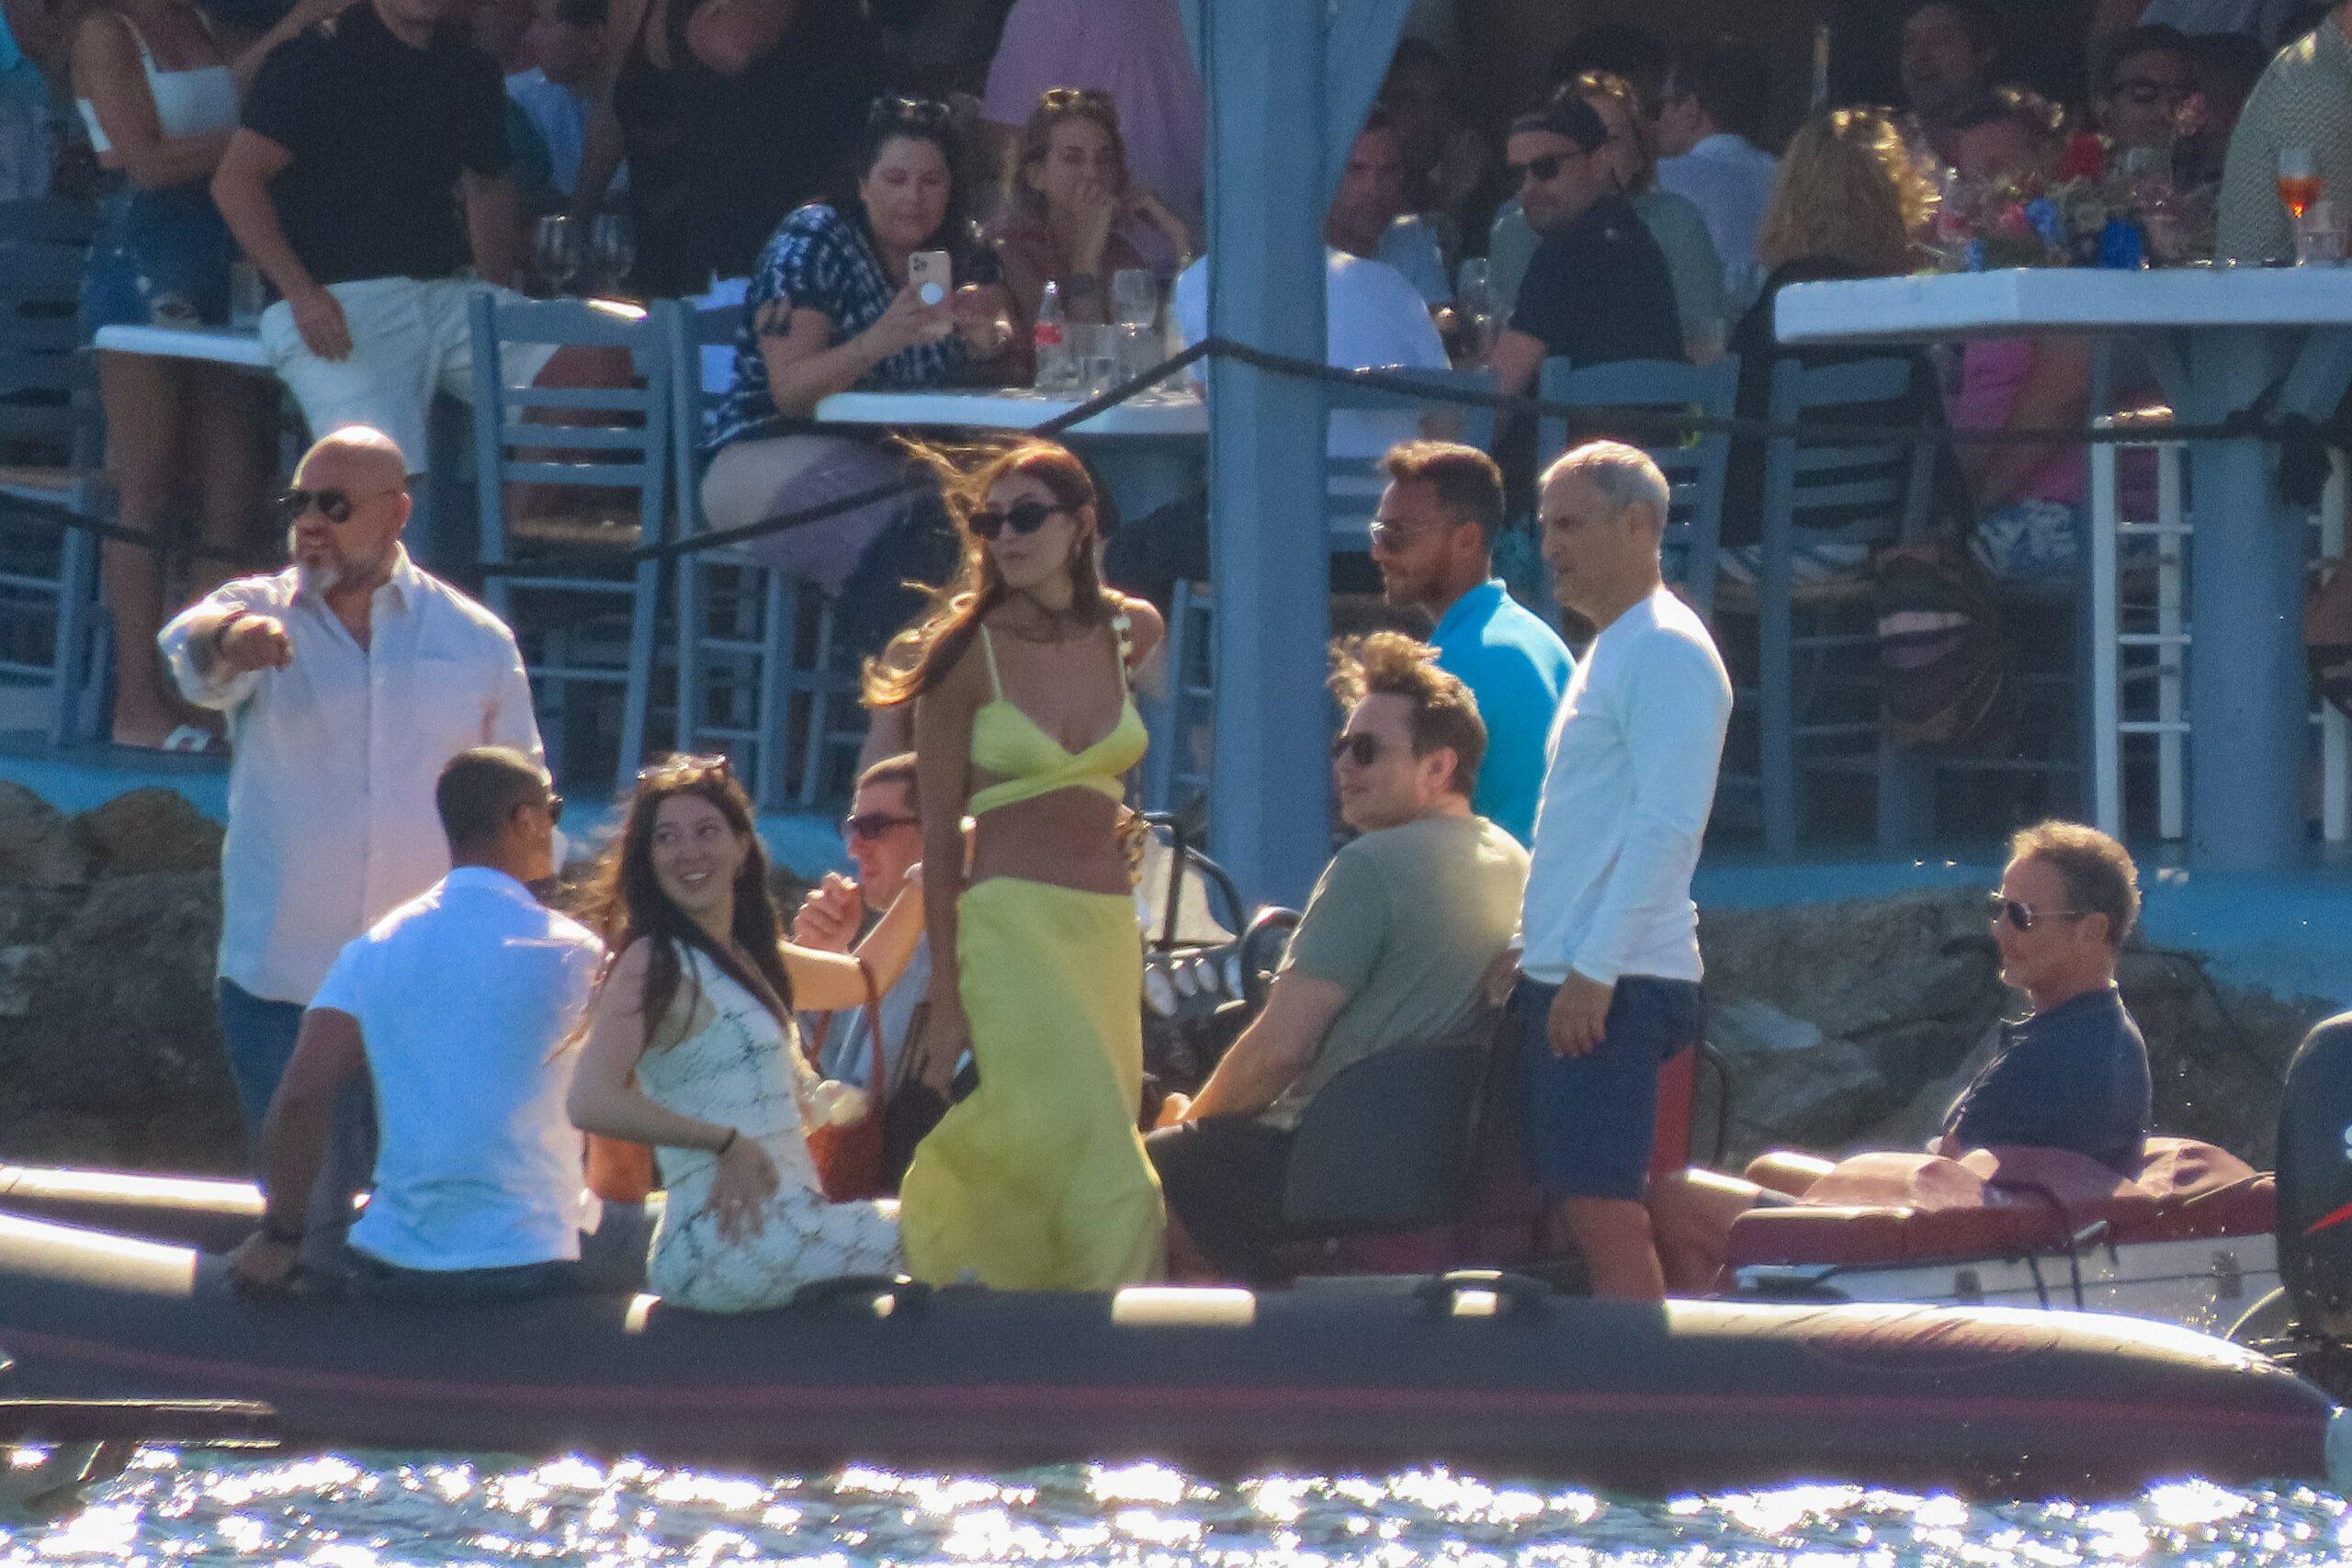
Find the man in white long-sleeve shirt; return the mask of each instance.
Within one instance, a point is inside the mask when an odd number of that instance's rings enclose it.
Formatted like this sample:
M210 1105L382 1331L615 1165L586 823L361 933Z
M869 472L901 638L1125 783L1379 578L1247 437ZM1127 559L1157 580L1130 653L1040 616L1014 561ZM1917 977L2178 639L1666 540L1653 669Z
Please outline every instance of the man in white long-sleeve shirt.
M293 563L284 573L230 581L164 626L158 644L187 700L224 713L232 743L219 990L221 1027L249 1136L254 1139L294 1045L303 1011L344 945L447 874L451 863L435 808L435 784L445 763L467 748L502 744L544 765L527 682L513 634L490 612L415 566L399 541L411 510L404 455L380 432L352 425L327 434L303 457L283 505ZM364 1182L373 1158L364 1100L345 1118L313 1222L326 1233L315 1259L333 1258L349 1207L335 1211L327 1191Z
M1658 1300L1665 1289L1644 1199L1654 1141L1659 1065L1701 1038L1700 956L1690 885L1711 808L1733 694L1723 664L1702 621L1661 582L1658 548L1670 497L1666 479L1645 454L1613 442L1577 446L1546 471L1538 505L1543 550L1562 603L1591 621L1599 634L1573 674L1553 734L1521 920L1522 977L1512 998L1504 1036L1520 1042L1536 1176L1588 1262L1596 1294Z

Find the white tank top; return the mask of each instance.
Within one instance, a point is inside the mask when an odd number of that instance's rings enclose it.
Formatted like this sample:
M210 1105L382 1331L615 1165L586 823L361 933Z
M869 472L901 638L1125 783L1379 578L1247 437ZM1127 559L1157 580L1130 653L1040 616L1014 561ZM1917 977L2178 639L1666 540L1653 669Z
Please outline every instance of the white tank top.
M162 135L170 138L198 136L233 129L237 123L239 107L233 77L225 64L175 71L159 70L152 52L134 22L122 17L139 49L146 82L153 98ZM112 150L92 103L87 97L75 100L96 152L102 154Z

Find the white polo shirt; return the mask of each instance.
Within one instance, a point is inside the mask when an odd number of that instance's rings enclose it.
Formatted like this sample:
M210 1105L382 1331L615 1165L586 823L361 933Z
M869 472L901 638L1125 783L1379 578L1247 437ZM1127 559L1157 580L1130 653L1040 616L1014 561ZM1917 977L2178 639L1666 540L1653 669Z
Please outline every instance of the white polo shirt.
M373 1196L349 1235L353 1247L399 1268L436 1270L503 1268L579 1257L578 1235L584 1218L583 1141L564 1109L576 1054L570 1040L591 995L602 949L587 929L540 904L520 882L492 869L465 865L343 949L311 1005L345 1013L357 1021L374 1088L380 1135Z
M222 861L224 909L219 974L257 998L306 1005L343 945L445 875L450 863L433 799L440 770L462 750L503 744L543 762L528 683L512 632L489 610L413 565L401 548L390 577L371 601L369 645L363 649L319 594L300 591L297 571L232 581L172 619L157 640L187 699L226 714L232 750ZM192 630L206 615L232 605L279 618L293 649L287 668L236 672L192 642Z

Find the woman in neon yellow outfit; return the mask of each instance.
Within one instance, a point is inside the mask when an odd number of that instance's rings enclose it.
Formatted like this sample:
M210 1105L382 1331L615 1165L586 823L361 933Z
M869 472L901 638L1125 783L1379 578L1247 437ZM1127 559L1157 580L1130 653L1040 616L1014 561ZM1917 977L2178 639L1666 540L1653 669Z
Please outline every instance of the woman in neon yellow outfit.
M1105 1290L1158 1277L1163 1268L1164 1206L1139 1135L1141 947L1120 830L1124 778L1144 753L1147 735L1128 689L1134 668L1163 635L1158 612L1101 585L1095 489L1081 462L1058 445L1029 440L965 468L933 453L963 543L959 576L927 615L867 671L867 698L876 707L911 701L927 872L924 891L933 957L932 996L914 1069L943 1086L968 1041L980 1082L920 1145L901 1187L901 1234L910 1272L933 1284L971 1278L999 1289ZM961 822L976 819L967 862Z

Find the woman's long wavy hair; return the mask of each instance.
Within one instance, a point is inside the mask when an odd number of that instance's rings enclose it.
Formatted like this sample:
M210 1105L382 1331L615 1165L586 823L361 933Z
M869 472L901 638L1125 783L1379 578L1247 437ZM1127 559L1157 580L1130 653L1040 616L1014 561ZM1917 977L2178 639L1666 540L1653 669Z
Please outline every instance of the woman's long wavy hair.
M1098 90L1059 87L1045 90L1027 121L1019 142L1009 158L1004 176L1004 208L1041 226L1048 217L1044 197L1030 186L1026 174L1043 165L1050 152L1052 133L1058 125L1079 121L1093 123L1106 132L1120 166L1123 190L1128 177L1125 146L1115 104L1109 93Z
M865 665L863 694L869 707L893 706L915 699L952 668L972 639L981 619L1003 599L1006 591L989 547L971 531L968 521L1001 479L1017 473L1042 482L1061 506L1074 512L1092 507L1097 528L1085 530L1073 547L1069 568L1074 588L1073 609L1084 618L1108 624L1121 601L1102 584L1096 564L1094 543L1102 518L1096 486L1083 463L1069 449L1050 441L1027 438L1005 446L948 448L912 444L910 453L936 474L960 543L959 569L945 589L934 592L929 611Z
M590 886L586 917L605 943L606 956L599 994L621 953L639 940L651 942L643 1004L646 1049L652 1049L657 1028L674 1001L684 973L684 949L695 948L763 1002L782 1025L790 1017L791 986L781 957L782 923L768 887L769 860L755 829L750 800L723 757L673 756L642 771L616 840L601 859ZM662 890L653 869L651 840L662 804L680 796L695 796L714 806L748 849L736 878L731 938L752 958L752 971L715 945L702 928Z
M1781 160L1758 239L1758 258L1770 268L1804 257L1834 257L1871 274L1890 276L1910 271L1937 197L1934 188L1918 166L1894 121L1882 110L1857 107L1833 110L1811 118L1792 137Z

